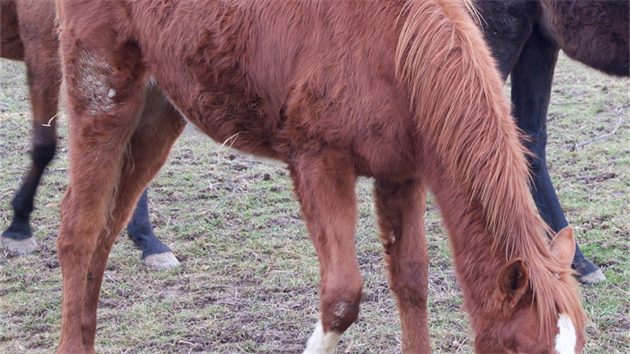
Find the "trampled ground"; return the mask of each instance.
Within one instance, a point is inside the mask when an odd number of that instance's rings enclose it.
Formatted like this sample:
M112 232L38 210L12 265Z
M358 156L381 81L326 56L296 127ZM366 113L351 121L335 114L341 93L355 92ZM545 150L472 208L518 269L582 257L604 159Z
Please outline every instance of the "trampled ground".
M140 253L123 233L110 256L100 302L97 347L98 353L297 353L301 351L317 319L318 264L283 165L260 160L228 150L199 135L185 134L177 143L170 160L153 184L150 194L151 216L158 236L173 249L182 264L177 270L150 273L140 262ZM630 341L630 81L607 77L562 58L556 77L549 117L551 172L568 217L587 256L602 268L609 281L599 285L582 287L583 304L590 318L586 353L627 353ZM67 134L61 117L61 142L57 158L48 170L38 194L33 220L34 233L40 245L37 253L17 259L0 254L0 353L49 353L55 350L60 328L61 275L55 245L59 221L59 206L67 184ZM359 261L365 284L360 320L345 334L336 353L400 353L400 330L395 304L387 286L380 245L374 225L370 180L362 179L357 188L360 203L357 239ZM10 202L29 165L30 114L23 65L0 61L0 229L5 230L11 218ZM430 255L430 323L434 353L472 353L472 338L451 263L448 242L435 207L429 207L427 225Z

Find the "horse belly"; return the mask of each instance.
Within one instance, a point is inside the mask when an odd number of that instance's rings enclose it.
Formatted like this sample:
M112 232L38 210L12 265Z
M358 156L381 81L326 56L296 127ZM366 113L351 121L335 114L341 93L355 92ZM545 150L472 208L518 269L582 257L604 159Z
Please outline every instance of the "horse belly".
M271 100L261 97L252 89L245 70L248 46L241 37L249 30L248 18L238 13L239 9L230 7L222 3L208 2L208 7L191 2L181 2L178 7L160 21L168 21L169 31L158 34L160 40L156 41L150 27L164 28L156 23L149 27L143 37L143 48L149 62L149 72L172 102L187 119L215 141L229 145L245 152L265 157L282 158L274 148L275 133L280 116L280 107L270 105ZM194 29L191 23L199 24Z

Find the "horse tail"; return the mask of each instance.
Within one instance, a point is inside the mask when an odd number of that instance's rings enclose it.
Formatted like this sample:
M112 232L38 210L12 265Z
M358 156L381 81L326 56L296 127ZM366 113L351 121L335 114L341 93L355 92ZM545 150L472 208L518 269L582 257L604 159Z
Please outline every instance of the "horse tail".
M405 18L396 53L396 73L402 85L406 86L410 95L411 109L417 119L417 128L422 137L422 146L433 153L454 180L455 187L468 197L468 206L476 205L482 209L487 229L492 236L493 251L505 250L507 258L522 256L530 269L532 287L538 299L539 312L555 316L552 290L544 285L551 283L553 275L549 270L553 263L544 235L549 229L536 211L528 188L529 172L526 157L528 152L521 142L522 135L514 123L507 99L502 91L503 83L495 63L479 29L469 14L476 14L471 0L408 0L400 17ZM551 322L541 319L541 325L546 327ZM573 308L572 314L580 312Z

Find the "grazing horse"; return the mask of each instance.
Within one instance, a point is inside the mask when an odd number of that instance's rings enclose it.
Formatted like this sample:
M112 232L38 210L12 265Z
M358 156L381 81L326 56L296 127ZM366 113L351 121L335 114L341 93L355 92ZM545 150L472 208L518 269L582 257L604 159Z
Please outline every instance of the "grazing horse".
M584 343L584 317L569 266L575 250L572 229L562 230L549 248L546 238L548 228L536 210L528 188L528 168L524 148L503 94L501 78L480 31L465 9L473 5L462 0L375 1L145 0L113 1L59 0L61 52L70 128L70 184L62 204L58 252L63 278L62 323L58 353L93 353L99 292L109 251L142 191L163 164L186 119L218 142L229 140L241 151L286 162L320 265L320 319L307 344L305 353L330 353L346 329L358 318L362 287L355 246L357 207L355 188L357 176L373 176L376 211L392 289L396 297L401 321L403 352L412 353L430 352L427 317L428 259L423 217L428 189L433 192L448 229L457 272L476 337L475 347L478 352L580 353ZM160 103L162 114L150 117L140 113Z
M527 134L526 146L533 153L528 155L533 177L531 189L541 215L554 231L558 231L568 225L548 172L545 151L547 139L546 114L549 102L554 69L560 48L570 57L611 75L629 76L630 56L629 52L630 34L628 1L608 0L579 1L529 0L501 0L491 1L477 0L476 5L480 14L485 36L505 80L511 72L513 113L521 130ZM584 283L595 283L605 279L600 269L586 258L576 242L576 254L571 266L577 271L577 278Z
M58 110L58 98L61 80L61 72L58 54L58 40L55 31L55 3L50 0L41 1L21 0L0 0L2 21L1 26L1 57L13 60L25 61L28 71L28 80L33 116L33 133L32 166L22 186L12 202L14 213L12 223L2 235L2 243L6 251L14 255L28 254L35 251L37 244L32 234L30 224L30 215L33 210L33 200L41 177L46 167L52 159L56 150L56 118ZM151 269L169 269L179 264L170 249L155 236L149 219L147 195L146 189L137 205L133 218L127 228L130 239L143 250L142 256L143 262Z

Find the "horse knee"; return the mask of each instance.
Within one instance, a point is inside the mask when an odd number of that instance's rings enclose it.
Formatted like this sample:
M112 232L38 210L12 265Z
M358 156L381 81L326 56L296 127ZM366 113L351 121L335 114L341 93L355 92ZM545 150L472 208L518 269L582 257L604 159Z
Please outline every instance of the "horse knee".
M390 266L390 285L391 289L401 303L408 304L417 307L426 307L428 295L428 264L425 262L412 261Z
M362 292L362 281L360 277L358 279L350 280L344 279L343 286L338 286L330 289L323 287L321 295L321 308L322 324L325 332L332 332L343 333L358 317Z

